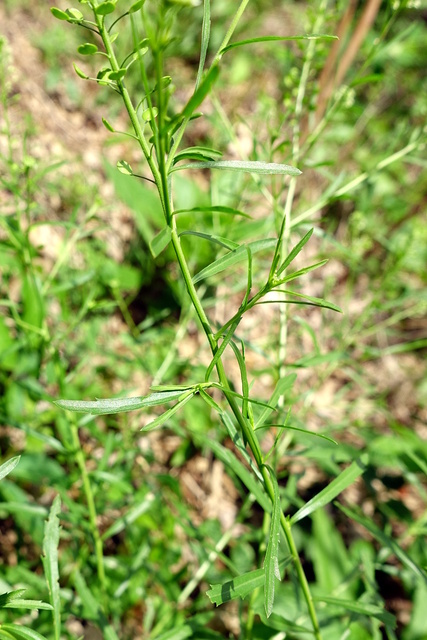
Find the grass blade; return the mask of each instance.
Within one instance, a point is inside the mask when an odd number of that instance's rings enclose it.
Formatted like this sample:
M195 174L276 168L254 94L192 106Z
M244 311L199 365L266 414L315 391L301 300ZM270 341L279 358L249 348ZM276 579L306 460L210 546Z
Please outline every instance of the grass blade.
M427 573L413 561L410 557L400 546L395 540L390 537L371 520L354 509L346 507L337 503L338 508L350 518L365 527L373 536L393 553L402 563L405 566L419 578L422 578L426 584L427 582Z
M280 575L278 558L280 534L280 520L281 510L279 488L276 477L272 469L266 465L273 483L274 491L274 495L273 508L268 543L264 563L265 584L264 589L264 603L267 619L273 611L275 591L275 581L281 579Z
M59 580L58 555L58 550L60 534L59 515L61 508L61 500L59 494L54 499L45 528L43 546L43 555L42 560L49 592L50 602L53 608L53 630L55 640L60 640L61 632L61 610Z
M361 456L348 467L326 487L310 500L290 518L290 523L294 524L307 516L317 509L324 506L329 503L346 488L352 484L359 476L366 471L367 456Z
M282 175L299 176L302 172L297 168L289 165L273 163L268 163L256 161L218 161L196 162L190 164L175 166L170 172L185 169L213 169L253 173L257 174Z

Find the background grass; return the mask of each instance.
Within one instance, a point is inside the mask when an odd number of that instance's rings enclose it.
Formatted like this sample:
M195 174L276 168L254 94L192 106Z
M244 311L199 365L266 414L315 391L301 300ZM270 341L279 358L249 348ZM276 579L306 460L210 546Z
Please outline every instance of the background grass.
M161 211L146 183L131 182L113 167L123 157L144 172L125 136L110 138L100 122L102 116L128 130L122 110L103 89L84 83L72 72L71 59L89 73L91 61L77 60L74 48L88 36L53 20L44 3L7 2L1 12L0 74L2 97L0 165L0 300L1 462L21 454L19 465L0 482L1 550L0 592L26 587L25 597L51 602L40 556L46 553L45 523L55 495L61 497L59 564L62 635L66 637L174 638L245 637L246 602L213 609L205 594L209 586L260 566L266 533L261 509L250 501L238 476L226 474L230 441L214 422L207 406L197 397L160 430L141 435L139 430L154 417L146 413L76 418L53 407L52 398L90 399L123 393L143 396L151 384L199 381L209 361L168 250L153 261L148 244L161 225ZM328 265L301 281L301 293L329 299L343 309L342 316L326 310L290 307L286 367L299 376L286 401L292 408L290 425L336 438L340 446L293 431L274 453L283 506L290 515L330 483L343 467L361 453L368 454L367 472L333 504L295 525L297 542L316 598L339 597L359 605L350 613L331 601L322 616L326 637L427 639L424 617L426 588L421 568L426 566L426 304L425 150L426 82L423 71L427 42L423 8L406 8L397 13L385 2L344 80L340 103L330 110L318 143L307 146L292 215L296 230L315 225L314 240L305 248L301 264L328 257ZM206 116L189 129L187 144L210 144L229 157L278 162L288 154L294 105L306 45L255 45L230 52L214 95L202 106ZM176 208L204 207L212 201L249 212L253 220L198 213L197 227L240 242L270 235L285 196L274 179L267 194L263 182L220 172L209 181L203 174L176 180ZM246 355L257 396L268 398L276 378L277 309L265 304L246 318L239 330L250 346ZM301 3L258 2L251 6L236 39L260 33L292 35L309 31L316 10ZM188 26L168 61L178 103L186 104L197 69L201 7L184 9L179 19ZM272 617L266 620L262 593L255 592L250 603L254 617L253 638L269 638L300 620L292 582L281 584ZM219 324L245 284L245 271L204 284L204 301ZM308 132L319 100L319 78L332 45L320 41L303 106ZM1 609L1 623L18 621L51 639L52 612ZM196 273L216 257L210 244L185 238L191 268ZM212 51L219 43L232 10L228 2L213 3ZM348 3L326 7L324 31L333 34ZM105 570L104 578L94 549L100 542L102 538ZM259 283L269 260L257 258ZM239 374L230 358L231 377L238 387ZM387 612L396 616L396 629L385 616ZM150 203L148 219L139 202ZM193 215L181 221L194 229ZM288 637L303 637L295 627ZM274 440L266 433L266 451Z

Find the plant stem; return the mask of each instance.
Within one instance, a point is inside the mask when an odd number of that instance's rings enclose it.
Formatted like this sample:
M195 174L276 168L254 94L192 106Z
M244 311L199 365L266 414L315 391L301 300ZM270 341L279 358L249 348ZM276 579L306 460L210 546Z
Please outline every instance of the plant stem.
M97 523L97 514L95 504L94 496L86 466L86 462L81 445L78 433L78 427L74 422L71 426L72 441L75 452L75 459L81 475L85 497L89 513L89 525L94 541L95 553L98 578L104 595L106 594L106 585L103 555L103 545Z

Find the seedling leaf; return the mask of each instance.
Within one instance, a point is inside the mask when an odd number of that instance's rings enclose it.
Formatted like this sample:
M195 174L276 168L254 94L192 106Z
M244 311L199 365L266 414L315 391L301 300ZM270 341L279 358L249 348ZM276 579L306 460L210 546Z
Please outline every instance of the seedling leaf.
M189 164L176 166L171 169L171 172L184 169L213 169L253 173L258 174L281 175L299 176L302 172L297 168L289 165L273 163L267 163L256 161L217 161L197 162Z
M315 510L328 504L338 495L355 481L359 476L366 471L367 457L363 455L354 461L338 476L326 487L310 500L290 518L290 523L294 524L311 514Z
M223 237L196 231L184 231L180 233L180 236L188 235L200 237L224 247L230 250L234 250L240 246L238 244Z

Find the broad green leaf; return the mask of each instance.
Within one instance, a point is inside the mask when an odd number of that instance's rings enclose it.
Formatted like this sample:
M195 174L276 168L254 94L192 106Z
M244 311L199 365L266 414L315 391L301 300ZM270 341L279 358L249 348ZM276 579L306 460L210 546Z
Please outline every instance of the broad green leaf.
M282 378L278 381L271 397L268 403L270 406L269 408L265 408L261 414L258 418L255 423L255 429L259 428L264 425L264 424L274 410L274 409L270 407L276 407L280 397L284 395L286 391L291 390L297 378L296 374L290 374Z
M358 511L340 504L336 502L336 506L351 519L357 522L367 529L372 535L395 555L402 563L406 567L427 584L427 574L425 570L417 565L412 559L400 546L394 539L390 537L371 520Z
M312 235L314 230L313 228L308 231L292 250L277 271L277 275L280 275L289 265L300 252L304 246L308 241Z
M138 1L131 5L131 6L128 11L129 11L130 15L132 13L134 13L137 11L144 5L145 1L146 0L138 0Z
M252 255L260 251L273 248L276 244L276 239L264 239L248 243L248 245L242 245L236 249L228 253L224 256L218 259L209 265L193 277L193 282L196 283L206 278L217 274L247 258L248 254L247 249L248 246Z
M149 492L142 501L137 503L134 507L130 508L127 512L115 520L114 524L109 527L102 535L102 540L105 540L124 530L142 515L147 512L152 505L155 498L154 494Z
M222 153L216 150L205 147L196 146L187 148L179 152L174 156L173 163L174 164L183 159L206 160L211 161L215 161L222 157Z
M18 465L20 460L20 456L16 456L11 458L5 462L0 466L0 480L6 476Z
M169 226L166 226L151 240L150 245L150 251L155 259L169 244L171 240L171 230Z
M239 210L229 207L223 206L217 205L219 206L211 205L213 206L201 207L197 207L189 209L181 209L173 211L173 215L176 215L184 213L221 213L233 215L238 215L247 218L251 218L251 216Z
M6 637L8 637L7 634L11 634L8 636L17 640L46 640L46 638L36 631L24 625L12 624L5 623L0 625L0 631L3 632Z
M270 617L273 610L275 591L275 581L281 579L278 560L280 533L280 522L281 510L279 488L276 477L272 469L266 465L269 474L273 484L274 492L273 508L268 541L264 564L265 583L264 588L264 605L267 618Z
M332 597L323 596L314 598L315 601L341 607L347 611L354 612L369 617L373 617L378 619L391 628L396 628L396 620L395 616L385 610L384 608L374 604L366 603L360 601L348 600Z
M133 172L132 168L129 163L123 160L119 160L117 163L117 168L122 174L130 176L134 175Z
M102 122L106 129L109 131L114 133L115 131L111 124L106 119L102 117ZM120 161L123 162L125 161ZM117 168L119 168L118 166Z
M218 65L214 65L209 70L188 102L181 113L179 118L190 118L205 98L209 93L212 86L218 77L219 71Z
M234 250L240 246L238 244L223 237L196 231L184 231L180 233L180 236L188 235L193 236L200 237L209 241L213 243L219 244L221 246L230 250Z
M306 34L308 35L296 36L262 36L244 40L229 44L220 51L220 55L222 55L228 51L232 49L250 44L257 43L284 41L300 40L333 39L337 39L337 36L333 35L319 34Z
M171 172L184 169L214 169L241 172L246 172L258 174L281 175L299 176L302 172L295 167L289 165L273 163L267 163L256 161L225 161L218 161L196 162L189 164L176 166L170 170Z
M361 475L365 472L368 459L366 455L362 455L349 466L326 487L310 500L290 518L290 523L294 524L307 516L317 509L322 507L329 503L345 489L349 486Z
M89 79L89 76L82 71L74 62L73 65L73 66L76 73L79 77L86 80Z
M85 43L78 46L77 51L82 55L93 55L98 52L98 47L94 44L89 43Z
M239 576L222 584L209 585L211 588L206 593L212 603L218 606L239 597L243 599L254 590L263 586L265 579L265 573L264 569L258 569Z
M59 516L61 509L61 503L60 496L56 495L51 507L48 520L45 525L45 530L43 544L43 555L42 560L50 598L50 603L53 609L53 627L55 640L60 640L61 632L61 620L60 613L61 609L59 581L58 552L60 533Z
M59 19L60 20L68 21L69 20L69 16L66 12L59 9L55 7L51 7L51 12L55 18Z
M143 397L117 398L89 401L59 400L53 402L60 408L76 412L89 413L93 415L99 415L112 414L135 410L146 407L158 406L179 399L183 392L180 389L166 392L153 393Z
M116 71L111 71L109 75L109 79L116 81L121 80L125 77L127 70L127 68L121 68Z
M211 22L210 5L210 0L204 0L203 7L203 20L202 25L201 46L200 57L197 76L196 83L196 90L199 86L201 81L210 39Z
M116 6L115 7L115 2L109 1L105 1L95 7L95 13L98 15L107 15L111 13L115 10Z

